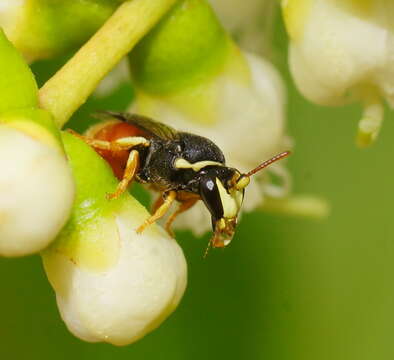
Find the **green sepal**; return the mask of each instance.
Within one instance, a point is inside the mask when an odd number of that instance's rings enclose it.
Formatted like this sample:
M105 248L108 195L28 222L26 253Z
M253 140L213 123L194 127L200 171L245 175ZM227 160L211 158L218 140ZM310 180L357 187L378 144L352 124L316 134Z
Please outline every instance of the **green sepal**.
M23 58L7 38L2 30L0 28L0 110L0 114L7 111L20 108L32 108L38 106L38 88L33 74Z
M223 67L226 61L226 56L231 43L213 11L205 0L184 0L178 2L174 7L146 37L140 42L130 54L130 62L133 76L138 86L150 93L167 93L200 83L218 73Z
M110 201L106 198L106 194L114 192L118 183L109 165L97 154L95 150L80 139L66 131L62 131L61 134L67 156L76 182L77 194L73 211L72 222L77 223L87 221L98 212L117 206L122 197Z
M69 220L62 230L53 244L43 254L47 262L51 258L51 254L62 253L78 266L90 269L103 271L112 265L117 261L119 253L118 235L115 216L131 208L142 212L141 217L148 212L132 197L126 192L117 199L107 200L107 194L115 192L118 182L109 165L88 145L80 139L69 133L62 131L62 138L76 184L76 197Z
M49 112L41 109L26 108L24 109L19 109L6 112L0 115L0 123L7 124L35 137L39 140L49 143L55 142L57 146L63 149L63 144L61 138L59 129L55 125L53 118Z

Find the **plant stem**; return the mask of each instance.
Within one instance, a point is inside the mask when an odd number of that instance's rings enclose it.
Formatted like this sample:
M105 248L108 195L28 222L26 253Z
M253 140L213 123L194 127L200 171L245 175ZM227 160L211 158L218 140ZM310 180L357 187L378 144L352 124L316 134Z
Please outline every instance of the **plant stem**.
M102 78L111 70L156 23L170 8L177 0L131 0L123 3L96 34L39 90L40 106L52 113L58 126L62 127L72 115L86 100L96 87Z

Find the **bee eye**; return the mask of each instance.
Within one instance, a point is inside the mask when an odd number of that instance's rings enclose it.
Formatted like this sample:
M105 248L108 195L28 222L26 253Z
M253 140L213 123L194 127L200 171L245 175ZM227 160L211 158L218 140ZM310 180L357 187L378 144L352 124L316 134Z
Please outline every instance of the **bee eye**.
M200 194L201 198L210 212L213 219L217 220L223 217L223 208L218 187L217 186L215 180L208 176L203 176L200 181Z

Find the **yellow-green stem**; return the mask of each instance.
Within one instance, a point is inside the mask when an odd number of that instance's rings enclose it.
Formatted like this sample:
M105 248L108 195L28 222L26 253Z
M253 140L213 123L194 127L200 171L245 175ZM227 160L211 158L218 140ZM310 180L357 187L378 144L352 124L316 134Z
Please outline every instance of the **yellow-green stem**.
M62 127L72 115L86 100L96 87L102 78L110 71L157 22L172 6L177 0L132 0L124 2L96 34L75 54L73 58L58 71L39 91L40 106L51 112L58 126Z

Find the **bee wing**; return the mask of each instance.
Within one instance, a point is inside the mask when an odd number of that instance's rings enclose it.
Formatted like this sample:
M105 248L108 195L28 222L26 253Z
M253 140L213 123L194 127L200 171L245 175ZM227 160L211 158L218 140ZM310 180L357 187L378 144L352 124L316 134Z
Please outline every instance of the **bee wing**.
M169 126L144 116L131 113L125 113L106 111L102 111L92 114L95 118L107 120L111 118L115 118L122 121L132 125L140 129L153 137L156 137L165 140L175 140L179 138L179 134L176 130Z

